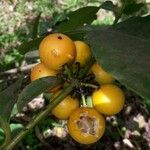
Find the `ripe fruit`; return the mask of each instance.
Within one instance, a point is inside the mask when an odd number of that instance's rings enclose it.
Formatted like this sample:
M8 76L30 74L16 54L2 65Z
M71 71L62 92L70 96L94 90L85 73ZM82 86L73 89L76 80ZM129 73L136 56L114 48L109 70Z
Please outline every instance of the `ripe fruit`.
M43 77L52 76L56 76L56 75L58 72L54 70L49 69L42 63L40 63L38 64L32 68L30 76L32 82L33 81ZM48 89L48 91L53 93L59 90L61 86L62 85L57 85L59 86L56 86L52 88Z
M69 95L70 96L68 96L63 100L52 110L52 114L58 118L59 119L64 119L62 120L68 119L70 115L75 109L79 107L79 102L78 100L73 98ZM60 92L61 91L57 92L55 96Z
M90 48L85 42L81 41L76 41L74 42L76 47L76 52L77 54L76 55L75 62L79 62L81 66L83 66L90 60L91 56L91 52Z
M100 84L104 84L113 83L114 79L113 77L104 70L103 69L98 63L96 63L92 66L91 70L94 74L95 76L95 80Z
M32 68L30 77L31 79L31 81L33 81L40 78L48 76L56 76L57 72L53 70L51 70L46 67L45 67L43 63L40 63L38 64Z
M109 84L104 84L106 85L102 85L99 90L95 91L92 96L93 104L93 105L97 111L98 110L101 113L107 115L113 115L119 113L122 109L124 105L125 99L124 93L123 92L120 88L115 85Z
M73 139L80 143L85 144L91 144L99 140L102 136L105 130L105 121L102 115L99 114L95 109L86 107L82 107L77 109L70 115L70 117L68 121L68 127L69 133Z
M51 34L45 37L40 44L39 51L40 58L44 65L45 65L49 68L54 70L58 70L61 69L64 64L69 63L74 61L76 55L76 51L74 42L67 36L63 34L59 33L53 33L55 34Z

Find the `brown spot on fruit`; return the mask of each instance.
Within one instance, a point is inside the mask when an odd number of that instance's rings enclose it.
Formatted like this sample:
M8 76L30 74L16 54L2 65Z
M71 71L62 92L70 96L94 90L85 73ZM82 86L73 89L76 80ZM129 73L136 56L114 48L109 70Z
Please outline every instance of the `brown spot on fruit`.
M59 38L57 39L62 40L62 37L60 36L57 37Z

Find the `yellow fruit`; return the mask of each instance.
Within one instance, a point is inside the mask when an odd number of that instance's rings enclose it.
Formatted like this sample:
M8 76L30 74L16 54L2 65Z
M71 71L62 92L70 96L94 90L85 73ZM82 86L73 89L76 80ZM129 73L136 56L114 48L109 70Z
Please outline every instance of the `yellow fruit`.
M113 83L114 82L114 78L108 73L97 63L96 63L92 66L91 70L94 74L95 76L95 80L100 84L106 84Z
M64 64L69 63L74 61L76 54L76 50L74 42L67 36L63 34L59 33L53 33L55 34L51 34L45 37L40 44L39 49L39 53L41 61L41 62L49 68L55 70L57 70L61 69Z
M94 108L82 107L77 109L70 115L70 117L68 121L68 127L69 133L73 139L82 144L91 144L96 142L101 138L104 133L105 129L105 121L102 115L97 112Z
M81 41L76 41L74 42L76 47L76 52L77 54L76 55L75 62L79 62L82 68L90 59L91 57L91 49L90 48L85 42Z
M58 71L56 71L49 69L46 67L45 66L43 63L40 63L38 64L31 69L31 74L30 75L31 81L33 81L43 77L52 76L56 76L57 72Z
M52 114L58 118L59 119L64 119L62 120L68 119L70 115L75 109L79 107L79 103L78 99L76 99L72 98L70 95L68 96L63 100L52 110ZM60 91L55 94L57 95Z
M104 84L106 85L102 85L99 90L98 90L94 92L93 93L92 97L93 103L94 108L101 113L107 115L114 115L118 113L122 110L123 106L124 106L125 98L123 91L118 87L116 85L108 84Z
M52 70L46 67L43 63L40 63L38 64L31 69L31 72L30 77L31 81L37 80L37 79L49 76L56 76L56 75L58 72L54 70ZM48 89L48 91L53 93L57 91L61 88L61 85L58 85L52 88Z

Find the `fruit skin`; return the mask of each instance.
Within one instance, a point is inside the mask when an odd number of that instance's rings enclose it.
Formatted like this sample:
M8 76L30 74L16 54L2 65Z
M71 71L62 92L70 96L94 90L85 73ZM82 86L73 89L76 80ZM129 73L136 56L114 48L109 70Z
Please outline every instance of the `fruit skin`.
M100 84L108 84L113 83L115 79L108 73L97 63L96 63L92 66L91 70L94 74L95 76L95 80Z
M108 115L114 115L118 113L122 110L123 106L124 106L125 98L123 91L118 87L116 85L110 84L104 84L106 85L102 85L97 91L93 92L92 98L93 102L93 105L96 110L103 114Z
M40 63L38 64L31 69L31 74L30 75L31 81L33 81L43 77L50 76L56 76L57 72L58 71L56 71L49 69L46 67L45 66L43 63Z
M30 78L32 82L33 81L43 77L52 76L56 76L56 75L58 72L54 70L52 70L46 67L43 63L38 63L40 64L35 65L31 70ZM48 90L48 91L53 93L59 90L61 86L62 85L59 85L49 89Z
M68 127L69 133L73 139L82 144L91 144L96 142L103 136L105 129L105 121L104 117L93 108L85 107L81 107L77 109L70 115L70 117L68 121ZM87 129L94 129L89 127L91 126L92 128L94 124L94 128L95 134L92 134L83 132L83 129L85 129L88 131ZM78 126L78 123L80 119L84 119L85 114L90 118L83 120L82 120L83 125L85 125L85 127L83 126ZM92 119L94 119L94 122L91 122Z
M70 95L68 96L64 99L52 110L52 114L59 119L65 120L69 118L70 114L77 108L79 107L79 103L78 99L76 99L72 98ZM56 96L60 91L56 93L57 94L53 96Z
M76 47L76 52L77 54L76 55L75 62L80 62L80 66L82 67L90 60L91 56L91 49L90 48L85 42L81 41L76 41L74 42Z
M41 61L45 65L49 68L55 70L60 70L64 64L73 62L75 58L76 54L76 50L74 42L67 36L63 34L59 33L53 33L55 34L51 34L45 37L40 44L39 49L39 54Z

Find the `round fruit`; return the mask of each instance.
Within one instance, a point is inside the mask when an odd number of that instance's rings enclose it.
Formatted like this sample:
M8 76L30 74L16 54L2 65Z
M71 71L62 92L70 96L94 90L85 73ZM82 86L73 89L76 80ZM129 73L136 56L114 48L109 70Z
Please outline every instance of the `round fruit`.
M104 133L105 129L105 121L102 115L97 112L94 108L82 107L77 109L70 115L70 117L68 121L68 127L69 133L73 139L82 144L91 144L97 141L101 138Z
M38 64L31 69L31 74L30 75L31 81L33 81L43 77L50 76L56 76L57 72L53 70L49 69L46 67L45 66L43 63L40 63Z
M52 114L58 118L59 119L64 119L62 120L68 119L70 115L75 109L79 107L79 102L78 100L73 98L69 95L70 96L68 96L63 100L52 110ZM60 92L60 90L57 94L56 92L56 95Z
M83 66L90 60L91 56L91 49L90 48L85 42L81 41L76 41L74 42L76 47L76 52L77 54L76 55L75 62L79 62L81 66Z
M63 34L59 33L53 33L55 34L51 34L45 37L40 44L39 51L40 58L44 65L45 65L49 68L54 70L58 70L61 69L64 64L69 63L74 61L76 55L76 51L74 42L67 36Z
M92 96L93 104L93 105L97 111L98 110L101 113L107 115L114 115L118 113L122 110L123 106L124 106L125 98L123 91L118 87L116 85L108 84L104 84L106 85L102 85L99 90L95 91Z
M49 69L42 63L40 63L38 64L31 69L31 74L30 75L31 81L37 80L37 79L49 76L56 76L56 75L58 72L54 70ZM61 86L62 85L57 85L59 86L56 86L52 88L48 89L48 91L53 93L59 90Z
M92 66L91 70L94 74L95 76L95 80L100 84L104 84L113 83L114 79L111 75L104 70L98 63L96 63Z

